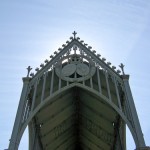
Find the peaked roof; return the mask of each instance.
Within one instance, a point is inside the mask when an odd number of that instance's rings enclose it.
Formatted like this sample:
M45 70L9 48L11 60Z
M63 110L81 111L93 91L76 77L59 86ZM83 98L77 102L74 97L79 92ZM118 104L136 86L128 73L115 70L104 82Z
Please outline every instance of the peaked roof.
M117 96L117 90L113 86L117 87L118 91L121 91L122 86L115 86L119 79L122 83L122 80L119 74L120 71L115 71L115 67L110 67L111 63L109 62L105 62L106 59L100 57L100 54L96 54L96 51L86 44L78 37L76 37L76 32L73 32L73 37L70 37L70 41L66 41L66 44L63 44L61 49L60 47L54 54L50 56L51 61L45 60L45 63L40 65L41 68L36 68L36 74L31 73L32 78L29 84L29 95L31 103L31 114L33 115L35 126L37 130L38 137L42 148L46 150L53 149L74 149L86 149L84 147L96 150L101 149L109 150L114 148L118 140L119 134L117 134L119 128L123 129L120 125L120 118L118 112L114 108L114 104L116 107L122 104L123 100L118 102ZM82 81L76 80L70 81L67 79L61 78L63 75L63 71L66 70L70 73L73 66L69 66L75 63L76 70L75 74L70 74L70 78L72 79L72 75L74 75L73 79L80 79L84 77ZM85 73L86 67L89 67L89 73L85 75L81 74L80 75L82 68ZM113 78L118 79L113 84L112 80ZM93 76L92 74L92 67L95 69ZM28 67L28 77L31 67ZM89 75L90 73L90 78L85 78ZM67 65L70 69L66 69ZM113 103L113 107L109 105ZM56 74L60 72L61 75ZM59 70L59 67L63 69ZM102 82L100 84L100 78ZM57 68L59 71L57 73Z
M66 41L66 42L67 43L62 45L62 48L58 48L58 51L55 51L53 55L50 55L50 60L46 59L43 64L42 62L39 69L38 67L35 69L36 73L30 73L30 72L32 68L30 66L26 69L28 69L28 77L30 74L31 80L31 82L33 82L38 78L40 78L43 74L49 70L53 69L60 58L66 54L67 54L68 50L69 50L75 46L76 46L81 49L82 49L85 54L90 56L91 58L95 63L95 64L99 64L101 68L105 69L106 70L112 75L114 76L119 80L121 79L120 76L121 71L120 70L116 70L116 68L115 66L111 66L111 64L110 62L106 62L106 60L103 56L101 59L101 55L96 53L96 51L91 49L93 48L87 44L82 40L81 41L79 37L76 37L76 33L77 34L74 30L73 34L74 35L69 38L71 39Z

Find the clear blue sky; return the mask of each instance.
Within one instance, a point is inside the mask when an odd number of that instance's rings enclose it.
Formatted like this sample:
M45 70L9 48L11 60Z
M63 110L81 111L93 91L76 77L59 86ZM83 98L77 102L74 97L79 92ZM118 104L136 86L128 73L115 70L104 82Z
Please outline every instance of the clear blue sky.
M150 0L52 0L24 0L1 0L0 3L0 81L0 123L0 149L2 150L8 147L9 142L16 113L22 87L22 77L26 76L26 69L29 64L32 68L36 68L66 41L74 30L78 31L78 36L104 56L107 60L112 62L112 64L118 66L121 62L125 64L125 72L130 75L130 83L137 110L145 139L147 145L150 145L150 121L149 117L150 111L150 71L149 67L150 63ZM133 141L129 133L127 136L128 150L131 150L135 148ZM20 150L27 150L26 138L26 134L21 143Z

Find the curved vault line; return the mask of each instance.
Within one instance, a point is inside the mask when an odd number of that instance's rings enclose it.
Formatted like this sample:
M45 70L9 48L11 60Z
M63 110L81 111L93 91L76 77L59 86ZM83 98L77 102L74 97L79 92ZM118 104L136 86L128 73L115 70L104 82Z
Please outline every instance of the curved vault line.
M127 118L119 108L106 97L93 89L90 88L86 86L82 85L79 83L73 83L69 86L67 86L62 88L51 95L49 96L39 104L29 116L25 123L23 125L18 135L18 137L17 142L19 146L19 144L23 134L27 126L32 119L42 107L44 107L49 101L53 101L55 98L57 96L70 89L74 87L78 87L83 89L94 94L98 97L102 98L102 100L106 102L109 106L115 110L125 122L127 125L131 133L133 138L136 145L137 147L138 145L138 143L135 132L131 124L128 120Z

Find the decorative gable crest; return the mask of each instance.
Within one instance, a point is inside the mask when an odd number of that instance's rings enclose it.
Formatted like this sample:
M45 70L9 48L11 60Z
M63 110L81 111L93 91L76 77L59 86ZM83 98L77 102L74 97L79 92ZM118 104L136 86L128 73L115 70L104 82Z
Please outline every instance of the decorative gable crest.
M111 66L111 62L106 62L106 59L102 57L102 59L100 54L97 54L95 50L92 50L92 47L87 45L82 39L81 41L79 37L76 37L76 33L74 30L73 34L74 35L69 38L71 39L66 41L66 44L62 44L62 48L58 48L58 51L54 51L54 55L50 55L50 60L46 59L40 66L40 68L35 68L36 73L30 73L30 77L32 77L31 82L35 82L33 81L37 78L40 78L44 73L51 69L56 68L55 70L57 75L62 79L71 82L79 82L87 79L94 75L96 67L103 70L108 72L108 74L115 76L119 81L120 79L120 75L121 71L119 70L115 70L116 68L115 66Z

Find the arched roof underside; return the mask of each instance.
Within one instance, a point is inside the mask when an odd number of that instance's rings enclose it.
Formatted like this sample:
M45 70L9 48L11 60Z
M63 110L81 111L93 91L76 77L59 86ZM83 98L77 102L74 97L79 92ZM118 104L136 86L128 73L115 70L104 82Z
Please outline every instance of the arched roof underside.
M74 87L63 92L52 101L53 102L49 101L35 116L36 124L40 126L38 132L41 143L42 148L47 150L52 149L70 150L71 149L75 150L76 149L85 149L87 148L95 150L99 149L110 150L116 143L115 135L117 131L115 128L118 122L118 114L111 108L101 99L97 97L91 93L85 90L78 87Z
M47 96L50 90L51 80L53 71L49 72L46 78L47 83L45 87L45 100L42 101L46 102L39 110L33 118L35 126L37 128L37 132L40 145L43 150L56 150L54 149L69 150L71 149L76 150L85 149L98 150L96 149L108 150L115 149L117 143L121 146L124 144L121 145L125 137L124 130L123 122L118 114L106 101L103 97L109 97L109 93L108 95L106 80L104 72L101 70L96 70L92 80L92 84L93 90L91 87L90 79L86 80L83 86L83 82L77 83L78 87L74 82L69 82L67 86L67 81L61 81L62 89L66 87L68 89L60 91L57 94L57 89L59 88L59 79L55 72L54 73L53 86L54 84L53 90L56 95L52 98ZM113 81L110 77L108 80L111 93L111 99L114 104L118 106L117 96ZM40 104L42 88L44 81L45 80L41 79L37 87L37 93L35 103L35 108ZM98 91L97 74L101 75L101 84L103 96L102 97L95 94L91 91ZM119 128L121 129L123 134L119 138ZM118 86L118 88L121 94L121 87ZM82 88L82 86L87 88ZM30 94L33 95L34 92Z
M66 41L67 45L63 45L64 49L59 49L60 52L54 52L55 56L49 56L52 58L50 62L44 61L47 63L44 67L41 63L42 69L40 70L36 68L37 74L33 75L32 79L29 85L31 90L29 94L29 102L31 106L31 111L38 110L33 116L32 120L34 124L40 145L41 149L47 150L54 149L68 150L73 149L88 149L95 150L99 149L106 150L115 149L125 147L125 124L118 113L111 106L112 103L119 110L123 108L123 104L124 98L122 88L122 79L120 78L119 71L115 71L115 66L110 67L111 62L105 63L105 58L101 59L99 54L95 54L95 50L91 51L91 47L81 41L77 38L73 37L71 42ZM75 86L76 83L81 86ZM61 89L66 88L66 91ZM96 91L98 95L94 94ZM45 102L44 106L41 105ZM106 99L110 103L106 102Z

